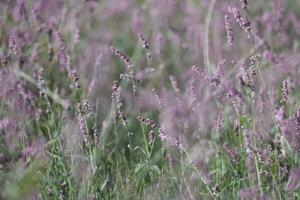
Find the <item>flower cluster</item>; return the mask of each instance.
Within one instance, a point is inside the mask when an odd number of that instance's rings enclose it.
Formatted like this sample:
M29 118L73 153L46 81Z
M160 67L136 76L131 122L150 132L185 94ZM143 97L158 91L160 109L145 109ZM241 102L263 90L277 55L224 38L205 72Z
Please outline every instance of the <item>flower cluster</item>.
M112 46L111 45L111 50L114 54L120 58L130 71L131 69L132 71L133 66L129 58L130 57L128 57L122 52L118 49Z
M233 31L232 22L229 16L227 15L226 14L224 18L225 20L225 26L227 37L226 35L227 40L227 44L228 46L232 46L233 44Z
M112 90L112 98L115 102L116 106L116 111L114 112L114 116L116 120L121 119L126 124L128 123L126 118L122 109L123 105L121 98L121 88L118 84L118 81L114 81L113 83Z
M38 84L40 92L40 95L44 97L46 93L45 88L46 88L44 78L44 70L45 69L41 68L40 69L38 72Z
M89 144L88 133L87 127L86 129L86 123L84 118L84 114L82 109L82 105L79 103L77 105L77 113L80 129L81 135L82 133L83 140L86 146L90 145Z
M150 120L150 119L139 116L138 115L137 119L144 124L151 127L151 128L155 128L157 126L155 122L156 121Z
M242 17L240 13L237 8L232 7L228 6L228 12L232 14L236 21L239 25L247 34L249 39L252 39L253 37L252 33L251 32L251 28L250 26L251 24L246 18Z

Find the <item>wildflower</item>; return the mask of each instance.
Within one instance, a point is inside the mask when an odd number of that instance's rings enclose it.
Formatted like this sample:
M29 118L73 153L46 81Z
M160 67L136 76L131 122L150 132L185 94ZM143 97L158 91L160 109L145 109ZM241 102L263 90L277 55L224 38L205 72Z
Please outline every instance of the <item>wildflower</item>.
M117 81L115 81L113 82L112 91L112 99L115 101L116 105L116 113L115 111L114 116L116 120L118 119L122 119L125 124L127 124L128 123L123 111L122 110L123 102L122 104L121 95L121 86L120 88Z
M77 109L78 119L81 133L83 137L83 140L86 146L90 145L89 144L88 138L88 134L84 118L81 104L79 103L78 102Z
M60 32L56 30L55 32L54 30L54 35L58 44L59 49L60 51L65 53L66 49L66 47L63 39L60 33L58 33Z
M199 76L203 78L204 80L209 81L209 77L207 73L202 69L201 69L195 65L193 65L191 69L196 72L197 72Z
M148 139L150 144L152 144L154 140L154 136L153 138L154 131L152 130L151 129L148 133Z
M44 25L44 21L40 14L42 12L40 4L39 5L38 3L34 5L31 9L31 13L33 17L33 19L39 23L40 25Z
M242 65L241 69L240 67L240 73L239 71L238 77L239 81L242 86L246 86L250 88L250 89L254 91L256 87L255 86L255 80L256 70L254 66L253 66L248 69L247 70L245 65Z
M83 102L83 111L86 113L88 113L88 117L91 117L92 113L92 109L90 104L88 100L86 99L84 99Z
M226 59L222 60L218 63L216 71L216 75L215 76L219 79L220 79L224 76L225 72L224 71L224 67L226 60L224 60Z
M16 5L14 9L14 17L16 21L19 21L23 15L24 15L26 11L25 6L25 0L18 0L16 3Z
M100 141L98 129L95 127L93 127L93 133L95 141L95 144L99 149L100 145Z
M233 107L237 114L240 113L240 103L238 97L230 92L230 93L227 94L227 97L230 101Z
M252 35L250 26L251 24L246 18L242 17L239 11L238 10L238 9L228 6L228 12L231 13L234 17L236 21L239 25L247 34L249 39L252 39L253 37L253 35Z
M15 53L13 54L18 55L19 51L19 46L15 35L14 33L10 35L9 40L9 47L12 53Z
M79 75L78 74L74 69L71 73L71 77L75 86L76 89L80 89L79 79Z
M236 150L231 147L228 143L224 143L223 146L224 150L225 150L232 160L234 162L236 162L238 158L238 154Z
M150 50L150 45L148 41L147 41L143 35L144 34L139 33L138 38L139 36L139 41L142 45L142 46L146 51L147 61L150 66L152 63L152 56Z
M227 44L228 46L232 46L233 44L233 31L232 22L229 16L227 15L225 15L225 27L227 35Z
M128 69L132 70L133 66L131 63L130 59L123 53L118 49L112 46L111 45L111 50L114 54L120 58L127 67Z
M162 100L159 94L159 91L155 88L153 88L152 91L155 97L156 98L160 108L164 107L163 106Z
M176 79L173 75L170 75L169 78L171 82L173 89L177 94L180 93L180 88L179 90L178 85Z
M192 76L188 83L188 93L190 98L190 102L193 107L195 105L197 101L197 96L196 87L195 83L196 85L196 78L193 76Z
M288 85L288 81L286 80L285 79L282 83L282 97L280 103L283 105L287 102L289 93Z
M159 128L159 137L163 143L164 141L170 144L171 144L171 146L177 147L179 146L179 142L175 139L168 136L167 135L164 128L163 127Z
M63 65L71 78L73 78L74 73L77 73L73 71L75 70L71 70L71 57L69 53L67 52L67 48L61 34L57 31L54 31L54 35L58 44L58 54L59 60ZM76 86L76 88L80 88L78 87Z
M241 128L240 120L236 119L234 122L234 129L237 133Z
M261 56L259 55L261 54L257 54L255 55L250 57L250 66L254 66L259 60Z
M143 34L139 33L138 35L139 41L142 45L142 46L145 50L149 50L150 48L149 42L144 38Z
M147 118L144 118L140 116L138 116L137 119L144 124L151 127L151 128L155 128L156 126L156 125L155 121L151 120Z
M44 72L43 68L40 68L39 72L38 73L38 84L40 92L40 95L44 97L45 95L45 85L44 76Z
M222 113L220 109L217 114L216 121L216 123L215 128L217 133L220 134L220 132L222 125L223 120L222 117Z

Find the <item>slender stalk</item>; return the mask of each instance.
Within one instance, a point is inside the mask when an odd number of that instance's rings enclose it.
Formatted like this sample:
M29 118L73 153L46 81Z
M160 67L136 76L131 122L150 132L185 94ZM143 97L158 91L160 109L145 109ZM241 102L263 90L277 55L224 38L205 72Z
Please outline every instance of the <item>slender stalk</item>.
M211 74L213 71L213 69L211 65L210 66L209 49L209 38L210 30L209 32L210 24L211 20L213 11L216 1L217 0L212 0L209 5L205 21L205 28L204 26L205 32L205 37L204 54L204 59L205 67L208 73Z

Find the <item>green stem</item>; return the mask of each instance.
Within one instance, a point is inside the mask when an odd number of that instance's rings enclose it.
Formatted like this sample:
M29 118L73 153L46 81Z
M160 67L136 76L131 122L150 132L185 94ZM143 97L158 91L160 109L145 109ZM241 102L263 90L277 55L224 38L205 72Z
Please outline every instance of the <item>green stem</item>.
M208 73L211 74L213 71L213 69L211 68L209 56L209 29L211 20L214 7L216 0L212 0L209 5L208 10L205 21L205 37L204 54L204 59L205 67Z

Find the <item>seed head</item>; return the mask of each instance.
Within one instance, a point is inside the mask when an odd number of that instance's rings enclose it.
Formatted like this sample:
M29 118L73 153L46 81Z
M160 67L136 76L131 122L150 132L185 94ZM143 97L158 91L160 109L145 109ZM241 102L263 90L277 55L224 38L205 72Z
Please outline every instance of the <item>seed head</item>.
M18 55L19 51L19 46L15 35L14 33L10 35L9 40L9 47L12 53L15 53L13 54Z
M38 84L40 92L40 95L44 97L45 95L45 85L44 76L44 72L43 68L40 68L38 72Z
M157 126L155 122L156 121L150 120L150 119L139 116L138 115L137 119L144 124L151 127L151 128L155 128Z
M227 15L226 14L224 18L225 20L225 27L227 35L227 44L228 46L232 46L233 44L233 31L232 22L229 16Z
M282 105L286 104L286 101L287 103L289 93L288 82L289 81L285 80L282 82L282 97L280 102Z

